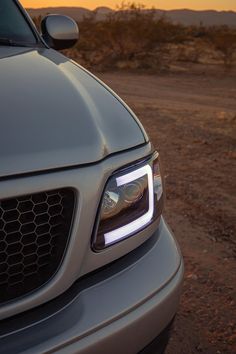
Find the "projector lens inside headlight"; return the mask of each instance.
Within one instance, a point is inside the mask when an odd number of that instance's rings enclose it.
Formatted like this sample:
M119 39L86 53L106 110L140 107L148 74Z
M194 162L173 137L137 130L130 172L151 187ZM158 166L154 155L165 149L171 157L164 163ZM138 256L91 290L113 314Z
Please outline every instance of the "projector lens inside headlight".
M158 154L155 157L145 163L137 165L134 167L119 172L110 178L105 189L100 209L97 232L93 244L93 249L99 251L136 233L141 230L153 221L156 216L156 200L162 196L162 185L158 161Z

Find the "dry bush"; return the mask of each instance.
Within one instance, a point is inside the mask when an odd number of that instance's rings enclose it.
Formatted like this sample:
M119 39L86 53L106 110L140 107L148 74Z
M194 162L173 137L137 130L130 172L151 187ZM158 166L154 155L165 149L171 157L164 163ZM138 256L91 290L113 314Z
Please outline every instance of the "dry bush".
M221 53L223 59L224 65L226 69L230 69L232 66L233 62L234 54L236 50L236 31L228 28L224 26L225 27L216 28L212 28L209 32L209 39L212 43L214 45L215 49Z
M144 6L133 3L123 3L118 8L103 20L97 20L96 11L92 12L89 16L85 17L79 22L80 34L80 39L77 45L72 49L65 52L68 56L78 61L84 66L98 70L115 69L138 69L159 71L176 60L198 63L205 49L211 48L221 54L224 65L228 68L232 66L236 40L236 30L231 30L225 27L206 28L203 26L194 26L184 27L183 25L171 23L168 19L164 17L158 18L154 10L146 10ZM39 29L41 18L34 20ZM177 51L173 54L173 47Z
M77 46L78 51L89 66L95 66L102 69L115 68L136 68L158 70L163 66L163 58L167 50L167 44L171 42L178 43L184 40L185 34L185 27L178 25L174 25L164 18L156 18L154 10L145 10L143 5L137 5L133 3L123 3L118 9L102 21L96 21L96 14L92 14L89 18L85 18L79 23L81 35L81 39Z
M39 32L40 32L41 28L41 26L42 16L37 16L39 17L34 17L33 20L34 23Z

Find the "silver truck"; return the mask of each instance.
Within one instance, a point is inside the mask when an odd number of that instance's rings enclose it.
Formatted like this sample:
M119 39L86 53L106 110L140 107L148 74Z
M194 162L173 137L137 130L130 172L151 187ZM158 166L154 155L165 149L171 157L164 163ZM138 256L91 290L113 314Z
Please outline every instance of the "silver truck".
M0 0L0 354L31 353L47 353L112 354L163 353L168 341L170 329L178 307L183 277L183 263L181 254L174 238L163 217L164 188L158 152L154 150L144 129L135 115L123 101L108 87L89 72L57 51L73 46L78 38L78 26L72 19L58 15L49 15L43 19L40 35L25 11L17 0Z

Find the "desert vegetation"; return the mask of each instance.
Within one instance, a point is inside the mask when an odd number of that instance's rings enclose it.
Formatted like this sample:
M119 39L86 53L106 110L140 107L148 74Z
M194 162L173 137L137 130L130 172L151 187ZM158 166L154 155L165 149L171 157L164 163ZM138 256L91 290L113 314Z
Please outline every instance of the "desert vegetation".
M142 5L138 5L134 3L122 3L115 12L110 13L101 20L97 20L96 11L92 12L89 16L85 16L78 24L80 29L80 39L77 45L72 49L65 52L68 56L90 69L102 70L121 69L136 69L156 71L168 70L177 63L193 63L223 65L226 71L230 69L236 64L236 29L225 26L205 27L203 25L186 27L180 24L173 23L165 16L158 17L153 9L148 10ZM40 28L41 16L34 19L36 26Z

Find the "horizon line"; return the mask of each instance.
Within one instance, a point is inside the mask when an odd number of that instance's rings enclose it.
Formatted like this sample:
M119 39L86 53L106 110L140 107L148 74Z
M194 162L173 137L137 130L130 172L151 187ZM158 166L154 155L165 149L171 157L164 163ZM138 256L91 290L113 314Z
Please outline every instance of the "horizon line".
M229 9L227 10L220 10L211 8L207 9L201 9L183 8L163 9L161 8L151 7L149 8L145 8L142 10L150 10L169 11L179 11L188 10L196 12L205 12L209 11L220 12L232 12L236 13L236 10ZM83 6L46 6L42 7L26 7L26 9L31 9L35 10L53 8L77 8L84 9L90 11L94 11L100 8L105 8L109 9L113 11L120 11L119 9L108 7L110 6L98 6L93 9L90 9Z

